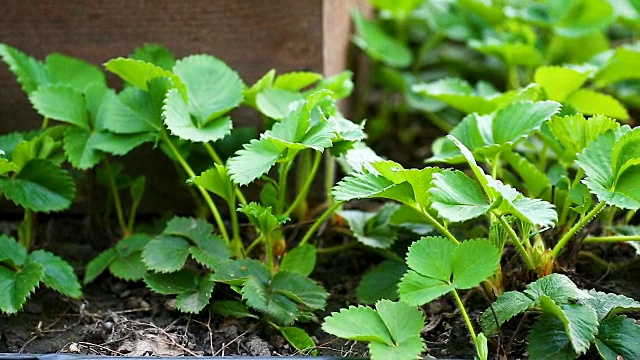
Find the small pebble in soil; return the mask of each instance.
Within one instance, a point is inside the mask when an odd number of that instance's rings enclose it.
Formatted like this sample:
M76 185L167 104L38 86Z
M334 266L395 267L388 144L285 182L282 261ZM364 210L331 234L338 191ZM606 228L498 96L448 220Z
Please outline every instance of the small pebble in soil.
M254 335L249 338L250 339L246 342L245 346L252 356L269 356L271 355L268 344L264 340Z

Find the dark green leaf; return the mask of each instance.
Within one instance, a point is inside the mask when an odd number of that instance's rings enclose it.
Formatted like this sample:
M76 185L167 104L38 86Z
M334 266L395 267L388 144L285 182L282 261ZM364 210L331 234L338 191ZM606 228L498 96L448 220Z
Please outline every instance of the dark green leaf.
M132 59L139 60L153 64L158 66L166 70L171 70L175 63L175 57L168 49L161 45L155 44L145 44L135 49L133 54L131 56Z
M182 268L186 261L189 253L190 243L186 240L180 237L162 234L156 237L146 245L143 251L143 260L149 270L165 273L177 271Z
M38 286L44 275L44 270L42 265L28 260L21 269L17 272L0 265L0 311L10 314L14 314L21 310L26 301Z
M408 269L407 265L401 262L393 260L385 260L363 276L356 289L356 295L360 303L372 304L381 299L398 300L398 292L397 288L401 279Z
M555 316L548 314L542 314L536 321L531 331L528 336L528 344L527 348L528 354L532 359L551 360L570 360L578 357L571 345L569 338L561 321Z
M141 252L138 251L129 255L116 258L109 266L109 270L115 277L129 281L135 281L142 280L147 272L147 269L143 260Z
M598 331L598 320L595 311L589 306L570 304L560 305L556 304L553 300L545 295L540 297L540 308L545 312L555 315L563 323L564 327L574 351L579 354L583 354L588 350Z
M85 285L91 282L97 278L101 274L105 271L114 260L118 258L118 255L114 248L111 248L104 251L90 261L87 265L85 270L85 274L83 282Z
M603 359L610 360L618 360L620 355L624 359L635 359L640 358L640 327L635 320L622 316L616 316L605 320L600 325L598 335L596 336L595 345Z
M242 288L242 295L248 306L254 308L267 315L273 318L277 323L285 325L290 325L296 320L298 313L297 305L283 294L272 292L267 283L261 281L257 277L249 276L244 284Z
M213 232L213 226L205 220L191 217L183 217L175 216L170 220L168 222L162 234L169 235L180 236L189 240L195 244L200 245L208 240L208 236Z
M66 261L50 252L43 250L37 250L29 254L30 260L43 266L44 272L42 279L43 283L48 287L62 294L76 299L82 296L81 286L73 269Z
M0 254L0 263L7 262L11 265L16 266L23 266L28 257L27 254L27 249L21 244L13 238L9 236L4 234L0 234L0 248L2 251Z
M104 153L96 147L96 142L98 133L87 130L77 127L68 127L65 132L64 137L64 151L70 163L76 168L83 170L89 169L99 163L104 155Z
M407 67L412 63L413 59L412 53L407 46L396 39L390 36L377 24L364 18L360 11L355 11L352 16L357 35L353 39L354 43L374 59L382 62L392 67L401 68Z
M273 295L278 294L282 294L291 300L295 302L311 309L322 309L325 307L328 294L323 287L319 285L312 280L297 273L283 271L279 271L274 276L269 286L270 290Z
M640 303L628 297L621 295L610 293L606 293L594 290L590 290L587 292L592 298L586 298L580 302L589 306L595 310L598 316L598 320L601 321L606 318L610 318L621 312L634 310L636 311L640 310Z
M393 214L400 206L399 204L390 203L386 203L377 211L373 213L356 210L346 210L338 211L337 214L343 218L348 224L355 237L364 244L376 248L389 248L393 243L397 236L396 232L390 225L390 219Z
M179 294L184 293L196 288L198 275L196 271L183 269L179 271L170 273L147 273L144 277L146 284L154 291L161 294L168 295Z
M513 317L523 312L536 304L536 301L521 292L513 291L509 291L498 297L494 303L483 314L481 323L483 332L488 336L492 336L497 331L500 326Z
M316 262L316 248L312 245L307 244L298 246L286 253L281 262L279 267L279 271L285 271L294 272L304 276L309 276L314 270Z
M252 313L243 302L235 300L219 300L211 303L211 311L216 314L224 316L231 316L237 318L248 318L259 319L259 317Z
M241 259L237 260L229 260L221 264L212 276L213 281L223 282L231 285L242 286L248 277L252 276L264 283L270 282L271 276L270 272L264 264L259 261L252 259Z
M176 298L176 308L183 312L196 314L200 312L209 302L215 284L216 283L205 276L200 279L197 287L186 292L180 293Z

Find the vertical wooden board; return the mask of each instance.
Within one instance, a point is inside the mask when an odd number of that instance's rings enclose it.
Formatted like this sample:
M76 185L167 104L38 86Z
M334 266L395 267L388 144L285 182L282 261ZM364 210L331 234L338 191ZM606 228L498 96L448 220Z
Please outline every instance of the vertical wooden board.
M282 71L304 70L323 71L322 45L322 0L285 0L273 1L251 0L234 1L222 0L201 0L179 1L170 0L140 1L117 0L97 3L93 1L22 0L5 2L2 7L3 16L0 22L0 40L40 59L54 51L84 59L95 64L101 64L113 57L130 55L134 48L145 43L158 43L167 46L179 57L197 53L209 53L222 59L239 72L245 81L251 84L272 67ZM30 107L28 100L4 65L0 65L0 134L12 130L27 130L39 125L40 119Z

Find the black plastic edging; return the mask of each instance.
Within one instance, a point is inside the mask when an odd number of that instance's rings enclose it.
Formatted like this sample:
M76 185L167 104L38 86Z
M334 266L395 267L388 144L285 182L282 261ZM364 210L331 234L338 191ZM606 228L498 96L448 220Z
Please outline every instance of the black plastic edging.
M184 360L190 358L185 356L175 357L160 357L150 356L146 357L140 356L133 357L121 356L87 355L59 353L47 354L22 354L0 353L0 360L102 360L116 358L126 360L148 360L152 359L173 360ZM218 360L222 359L245 360L254 360L279 358L285 360L360 360L368 360L368 358L354 357L319 356L312 357L306 356L285 356L281 357L271 356L203 356L201 357L191 357L200 360Z

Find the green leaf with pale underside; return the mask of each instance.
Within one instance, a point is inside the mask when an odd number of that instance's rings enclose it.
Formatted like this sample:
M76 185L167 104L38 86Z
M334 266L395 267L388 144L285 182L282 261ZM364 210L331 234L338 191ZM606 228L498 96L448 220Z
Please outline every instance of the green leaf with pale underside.
M484 214L489 210L490 204L488 203L482 190L478 184L461 171L453 170L445 170L434 175L433 182L433 187L428 191L431 194L432 208L437 211L439 216L452 222L460 222L475 218Z

